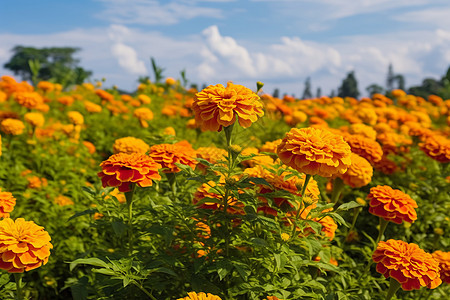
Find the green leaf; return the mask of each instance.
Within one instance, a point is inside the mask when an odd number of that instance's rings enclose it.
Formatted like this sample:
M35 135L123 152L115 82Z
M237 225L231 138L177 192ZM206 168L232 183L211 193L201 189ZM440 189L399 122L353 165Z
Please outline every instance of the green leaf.
M263 239L259 238L251 238L250 241L253 245L262 247L266 247L268 246L267 242Z
M114 271L108 268L102 268L100 269L94 269L92 270L93 272L109 276L111 276L118 275Z
M358 203L355 201L351 201L346 203L345 203L339 206L336 210L336 211L341 210L346 211L351 209L354 208L362 206L362 205Z
M107 268L109 267L107 263L102 260L101 260L98 258L80 258L70 263L70 271L73 271L74 268L80 264L85 264L93 266Z
M126 230L128 226L121 221L115 221L111 223L111 225L114 231L117 236L122 236Z
M88 209L84 211L76 213L68 219L68 221L72 221L71 220L81 216L89 214L93 214L99 211L97 210L99 209L93 208L89 208L91 209Z
M123 280L123 287L129 286L127 285L131 282L130 278L126 277L124 277Z
M88 279L86 276L79 278L78 282L70 287L73 299L74 300L86 300L88 295L87 289L88 283Z
M157 272L164 273L170 275L175 276L173 277L178 277L178 275L172 270L167 268L161 267L156 269L155 269L152 271Z
M225 260L221 261L220 260L217 264L217 272L221 281L228 273L230 273L233 267L233 266L229 261Z

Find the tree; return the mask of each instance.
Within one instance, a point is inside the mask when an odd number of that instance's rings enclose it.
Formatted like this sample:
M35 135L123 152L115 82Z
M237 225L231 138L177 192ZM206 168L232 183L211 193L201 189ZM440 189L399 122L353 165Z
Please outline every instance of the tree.
M377 84L372 84L368 86L367 85L366 90L369 94L371 96L377 93L382 94L384 93L384 88L381 86Z
M322 92L320 87L318 87L316 91L316 98L320 98L322 96Z
M279 98L280 92L278 88L275 88L273 94L271 95L275 98Z
M358 90L357 83L357 81L355 77L354 71L352 71L347 74L347 77L343 80L342 84L338 89L338 96L343 98L345 97L349 97L358 98L359 94L360 94Z
M305 85L302 97L302 99L308 99L312 98L311 88L311 84L310 77L307 77L306 81L305 79Z
M387 91L391 91L393 89L394 79L395 76L393 71L393 67L391 63L390 63L388 67L388 72L386 82L386 89Z
M21 76L24 81L32 80L35 85L37 80L45 80L60 83L64 86L83 83L93 73L78 66L80 60L73 57L75 53L79 51L79 48L65 47L37 48L20 46L16 46L12 49L13 55L9 61L3 67L10 70L16 75Z
M399 74L398 74L394 76L394 81L398 82L397 83L397 88L403 90L405 89L405 80L403 75Z

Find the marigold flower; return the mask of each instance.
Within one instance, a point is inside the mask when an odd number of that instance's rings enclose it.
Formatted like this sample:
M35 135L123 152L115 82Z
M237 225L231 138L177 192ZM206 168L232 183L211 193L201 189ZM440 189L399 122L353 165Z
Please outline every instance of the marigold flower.
M150 104L151 102L151 98L148 96L144 94L139 94L141 95L137 95L139 96L137 97L139 101L143 104Z
M58 102L66 106L68 106L72 105L75 100L72 96L62 96L57 99Z
M376 140L377 133L373 127L361 123L357 123L349 126L348 131L349 133L357 135L361 135L371 139L374 140Z
M114 154L121 153L125 153L129 154L134 153L138 153L145 154L150 148L151 147L142 140L138 138L132 137L125 137L115 140L115 141L113 145L113 152Z
M149 156L157 163L161 164L164 173L177 173L182 170L176 165L177 162L184 165L189 166L194 169L196 164L199 163L195 159L196 155L196 151L192 147L187 141L184 141L173 144L162 144L151 146Z
M96 150L96 148L94 144L88 141L84 141L82 142L83 144L87 149L90 154L94 154Z
M32 126L35 127L42 127L44 124L45 120L44 116L40 113L36 112L29 112L24 115L24 120Z
M82 114L77 111L69 111L67 114L67 115L69 118L71 123L75 125L80 125L84 124L84 118Z
M198 294L195 292L189 292L187 297L176 299L179 300L220 300L222 299L218 296L211 294L210 293L206 294L203 292L198 293Z
M26 221L22 218L19 218L14 221L8 217L0 221L0 268L11 273L20 273L32 270L46 264L50 255L50 249L54 248L50 242L51 238L44 228L35 224L33 221Z
M241 85L236 85L228 81L227 88L220 84L209 86L198 93L195 96L192 108L194 112L196 122L203 131L221 131L223 127L227 127L235 123L237 117L240 125L244 128L250 127L252 123L256 122L258 118L264 115L262 102L260 100L259 96L249 89Z
M148 121L153 120L154 116L153 112L148 108L144 107L139 108L135 109L133 115L139 120L142 127L147 128L148 126L147 120Z
M177 82L176 81L175 79L171 77L167 77L165 81L167 85L173 85Z
M34 109L40 106L44 101L42 97L42 96L35 92L19 92L14 95L14 97L15 101L22 106L27 108L30 109Z
M242 156L246 156L255 155L255 156L249 159L244 160L241 162L243 166L249 167L253 167L257 165L272 165L273 163L273 159L271 156L259 154L259 150L257 148L253 147L250 147L243 149L241 153Z
M198 188L194 194L193 200L193 204L196 205L201 201L202 203L197 207L202 209L223 210L223 204L224 200L222 195L218 193L217 189L222 188L213 181L209 181ZM235 197L229 197L228 201L227 210L228 214L235 214L244 215L245 213L243 209L244 205L243 203L238 201ZM217 199L217 202L202 202L205 199ZM223 185L223 182L220 184Z
M404 221L410 223L414 222L417 218L417 214L415 210L418 207L416 201L414 200L408 195L399 190L393 189L388 186L378 186L370 189L370 192L367 196L370 205L369 212L386 220L387 221L391 221L400 225Z
M353 188L357 188L362 187L368 184L372 180L373 172L373 168L371 164L364 158L354 153L351 153L351 164L345 173L341 175L338 175L345 183Z
M369 138L363 136L357 135L344 135L344 139L350 146L352 152L357 154L363 157L373 164L381 160L383 155L383 151L379 143Z
M23 122L19 120L15 119L7 118L2 121L0 125L0 128L4 133L12 135L18 135L22 134L25 128L25 126Z
M161 167L161 165L157 163L150 157L144 154L134 153L131 154L119 153L113 155L101 163L102 171L97 174L101 179L103 187L118 187L119 191L124 192L131 191L130 183L135 183L141 187L147 187L153 184L152 180L160 180L161 178L158 171Z
M226 157L228 152L226 150L215 147L199 147L196 152L197 154L197 158L201 158L206 160L212 164L216 164L218 161L225 160L225 156ZM204 165L200 163L199 162L195 168L201 171L205 171L207 167Z
M84 106L86 110L87 111L91 113L98 113L102 111L102 107L101 106L90 101L84 101Z
M114 96L111 94L101 89L96 89L98 90L95 90L96 95L100 97L103 100L107 102L110 102L114 100Z
M55 203L60 206L73 205L74 203L71 199L63 195L58 195L54 200Z
M450 162L450 140L444 136L436 134L433 134L424 139L423 143L419 143L420 148L426 155L435 160L442 163L446 163Z
M383 274L385 278L391 277L400 283L403 290L410 290L419 289L423 286L433 289L440 285L442 281L439 276L439 264L430 254L419 248L419 246L413 243L407 243L403 241L391 239L385 242L379 241L377 248L371 257L377 265L376 269L379 273Z
M438 250L433 253L432 254L433 258L438 262L440 270L440 277L442 281L448 284L450 283L450 252L445 252Z
M27 178L28 183L27 187L31 189L39 189L44 186L44 187L48 185L48 182L46 178L40 178L37 176L32 176Z
M42 90L46 92L50 92L54 90L54 88L55 88L53 83L46 81L41 81L37 84L37 88Z
M278 145L280 145L282 141L281 139L278 139L274 141L268 141L263 145L261 146L260 151L261 152L268 152L276 154Z
M350 156L351 151L349 145L343 140L342 136L334 134L324 129L314 128L309 127L300 129L293 128L287 133L285 137L277 148L277 153L282 162L300 172L311 175L317 175L325 177L329 177L337 173L344 174L351 163Z
M1 187L0 189L0 218L8 218L13 210L15 206L16 202L16 198L11 194L13 193L1 191Z
M172 127L167 127L163 130L163 134L171 136L175 136L176 134L175 129Z

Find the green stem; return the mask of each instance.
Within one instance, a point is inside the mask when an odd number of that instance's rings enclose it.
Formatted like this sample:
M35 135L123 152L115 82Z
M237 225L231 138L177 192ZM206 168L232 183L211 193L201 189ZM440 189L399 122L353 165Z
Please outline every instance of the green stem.
M385 300L389 300L393 297L396 292L400 287L401 286L399 282L391 277L390 280L390 286L386 296Z
M355 207L353 211L354 211L353 218L351 226L348 231L346 236L345 240L346 242L355 225L360 212L361 212L361 208L359 207Z
M301 214L304 210L306 208L306 204L303 208L303 211L302 209L303 203L304 205L303 198L305 195L306 189L309 182L312 177L312 175L308 174L306 174L305 178L301 191L301 201L294 221L293 228L291 233L291 237L295 237L294 236L296 229L296 223Z
M132 207L133 197L135 190L136 184L134 183L130 183L130 185L131 191L125 193L126 201L128 209L128 239L129 241L128 254L131 255L133 251L133 240L132 211Z
M379 231L377 239L375 243L375 246L374 251L375 251L378 244L380 242L383 235L386 229L389 222L384 219L380 217L379 222Z
M21 300L25 298L23 298L22 287L22 273L14 273L14 277L16 285L16 294L15 299L17 300Z
M145 289L142 285L137 283L138 282L133 281L134 285L136 286L143 292L151 299L153 300L157 300L150 292Z
M338 203L339 199L340 196L345 186L345 185L342 179L338 177L334 180L333 185L333 189L331 197L331 203L335 204L336 205Z
M176 198L177 189L176 180L176 173L166 173L166 176L168 180L172 193L173 199L175 202Z

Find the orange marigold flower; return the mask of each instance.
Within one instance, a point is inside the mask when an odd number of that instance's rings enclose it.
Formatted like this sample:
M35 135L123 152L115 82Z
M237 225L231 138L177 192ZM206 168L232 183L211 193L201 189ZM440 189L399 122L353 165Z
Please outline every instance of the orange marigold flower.
M29 112L24 115L24 120L32 126L35 127L41 127L43 126L45 122L45 118L44 117L41 113L35 112Z
M133 114L138 120L139 118L140 123L143 128L147 128L148 126L147 120L148 121L153 120L154 116L153 112L148 108L144 107L139 108L135 109Z
M99 89L95 90L96 95L100 97L101 99L105 101L110 102L114 100L114 96L111 94L103 90Z
M0 127L1 131L2 131L7 134L14 135L18 135L22 134L25 128L25 126L23 122L19 120L15 119L7 118L2 121Z
M67 114L67 115L69 118L71 123L75 125L82 125L84 122L84 118L82 114L77 111L69 111Z
M197 154L197 158L201 158L206 160L212 164L216 164L218 161L225 160L226 157L228 152L226 150L215 147L199 147L196 152ZM202 163L198 163L196 167L196 169L202 171L202 172L206 170L207 166L203 165Z
M84 141L82 142L83 144L87 149L90 154L94 154L96 150L96 148L94 144L88 141Z
M151 146L149 155L153 160L161 165L164 173L176 173L182 170L175 164L178 163L188 166L194 169L197 162L195 159L196 155L196 151L192 147L187 141L183 141L173 144L162 144Z
M433 253L432 254L433 258L438 262L440 270L440 277L442 281L448 284L450 283L450 252L445 252L438 250Z
M54 90L54 88L55 88L53 83L46 81L41 81L37 84L37 88L42 90L46 92L50 92Z
M351 163L350 154L351 153L350 146L343 140L342 136L334 134L324 129L310 127L301 129L293 128L287 133L285 137L277 148L277 153L282 162L300 172L307 174L329 177L337 173L344 174Z
M373 168L371 164L364 158L354 153L351 153L351 164L347 171L343 175L338 175L345 183L353 188L357 188L362 187L368 184L372 180L373 172Z
M135 183L141 187L147 187L153 184L152 180L160 180L161 177L158 172L161 167L161 165L157 163L150 157L144 154L135 153L129 154L123 153L119 153L113 155L101 163L102 171L97 174L101 179L103 187L118 187L120 192L126 192L131 191L130 183Z
M349 133L357 135L361 135L371 139L374 140L376 140L377 133L374 129L373 127L361 123L357 123L349 126L348 131Z
M419 248L417 244L411 243L407 243L403 241L391 239L385 242L379 241L377 248L371 257L377 265L376 269L379 273L383 274L385 278L391 277L400 283L403 290L410 290L419 289L423 286L433 289L440 285L442 281L439 276L439 264L430 254Z
M8 217L0 221L0 268L11 273L20 273L32 270L46 264L50 255L50 249L54 248L50 242L51 238L44 228L35 224L33 221L26 221L22 218L19 218L14 221Z
M14 97L15 101L22 106L27 108L30 109L34 109L40 106L44 101L42 97L42 96L35 92L19 92L14 95Z
M163 134L165 135L174 136L176 135L176 132L174 128L172 127L167 127L163 130Z
M73 205L74 203L71 199L65 196L61 195L58 195L54 200L55 203L60 206Z
M206 294L203 292L198 293L198 294L195 292L189 292L187 297L181 298L176 299L179 300L220 300L222 299L218 296L214 295L210 293Z
M284 300L282 299L281 299L275 296L267 296L267 300Z
M40 178L37 176L32 176L27 178L28 183L27 187L31 189L39 189L44 186L44 187L47 186L48 183L46 178Z
M87 111L91 113L98 113L102 111L102 107L101 106L90 101L84 101L84 106L86 110Z
M409 195L399 190L393 189L388 186L378 186L370 189L370 193L367 195L367 199L370 200L369 205L370 205L369 212L386 220L399 224L403 221L411 223L417 219L417 214L415 210L418 207L416 201L412 199Z
M68 106L72 105L75 100L72 96L62 96L57 99L58 102L64 105Z
M209 181L198 188L194 194L193 200L193 204L195 205L200 202L203 202L197 207L204 209L223 210L223 196L219 193L217 189L221 189L223 185L223 182L218 186L215 181ZM243 203L238 201L235 197L229 197L228 201L227 210L228 214L235 214L244 215L245 213L243 209L244 205ZM206 198L207 199L216 199L220 201L214 202L206 202L202 201ZM221 181L224 181L222 178Z
M125 153L129 154L134 153L138 153L145 154L150 148L151 147L142 140L138 138L132 137L125 137L115 140L115 141L113 145L113 152L114 154L121 153Z
M235 123L237 117L240 125L244 128L250 127L252 123L256 122L258 118L264 115L263 106L259 96L249 89L241 85L235 85L229 81L226 88L222 84L212 85L207 87L195 95L194 101L192 106L195 116L196 122L203 131L221 131L223 127L227 127Z
M16 198L11 194L13 193L1 191L1 187L0 189L0 218L8 218L13 210L15 206L16 202Z
M151 98L148 96L144 94L139 94L141 95L137 95L139 96L137 97L139 101L143 104L150 104L151 102Z
M426 155L435 160L442 163L446 163L450 162L450 140L444 136L436 134L432 134L426 138L422 143L419 143L420 148Z
M368 160L372 164L378 162L382 159L383 153L382 148L379 143L369 138L363 136L357 135L344 135L344 139L350 146L352 152L357 154L363 157Z
M276 155L278 145L280 145L282 141L281 139L278 139L274 141L268 141L260 148L260 152L266 152L275 153Z
M173 85L177 82L176 81L175 79L171 77L167 77L165 81L167 85Z
M253 147L250 147L243 149L241 153L242 156L245 156L256 155L251 158L242 161L241 164L247 167L253 167L256 165L272 165L273 163L273 158L267 155L259 154L259 150L257 148Z

